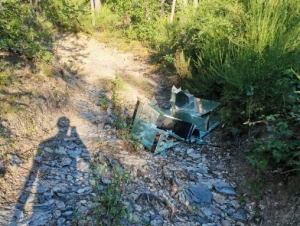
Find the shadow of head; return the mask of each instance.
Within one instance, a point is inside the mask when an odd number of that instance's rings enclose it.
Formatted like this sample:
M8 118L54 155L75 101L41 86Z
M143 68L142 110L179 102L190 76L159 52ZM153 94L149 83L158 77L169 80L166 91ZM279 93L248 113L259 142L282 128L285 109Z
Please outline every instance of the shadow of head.
M62 116L64 117L60 117L57 122L58 130L59 128L59 133L67 133L69 129L70 125L70 120L66 117Z

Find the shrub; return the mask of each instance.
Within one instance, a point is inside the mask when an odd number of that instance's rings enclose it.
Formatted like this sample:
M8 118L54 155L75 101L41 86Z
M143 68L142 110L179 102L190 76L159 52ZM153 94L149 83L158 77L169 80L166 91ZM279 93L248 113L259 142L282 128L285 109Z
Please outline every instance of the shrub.
M47 49L43 47L38 41L40 40L40 32L46 30L39 23L31 5L22 3L18 0L14 0L6 1L6 0L2 2L2 6L0 10L0 34L1 32L0 49L3 51L7 51L16 54L20 56L24 56L29 59L38 60L46 60L50 57L47 54ZM46 56L46 59L43 58Z
M295 91L290 97L292 104L288 109L287 113L275 114L264 117L264 119L267 123L265 134L267 134L255 141L253 145L250 153L248 157L251 164L258 167L264 171L269 165L276 165L281 164L287 169L291 168L300 172L300 139L299 141L300 133L300 98L299 91ZM297 76L299 80L300 80L300 76Z
M87 17L90 18L90 10L86 1L82 0L70 1L72 0L56 0L50 1L46 0L42 0L38 5L38 9L44 16L46 18L59 30L67 30L77 32L83 29L82 22L86 20Z

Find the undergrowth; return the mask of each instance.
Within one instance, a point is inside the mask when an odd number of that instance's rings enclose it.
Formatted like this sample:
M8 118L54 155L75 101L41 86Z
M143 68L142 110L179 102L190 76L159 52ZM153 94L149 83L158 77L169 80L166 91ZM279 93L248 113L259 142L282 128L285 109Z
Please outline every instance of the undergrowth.
M118 166L113 166L113 168L109 168L106 164L101 164L97 166L91 165L94 173L93 175L96 182L95 185L96 196L94 200L96 202L96 206L93 214L96 219L97 225L106 225L111 226L116 225L120 225L120 221L126 217L127 213L126 207L123 203L122 196L124 195L125 189L126 184L128 183L130 178L129 174ZM105 181L105 183L102 182Z
M121 138L128 143L132 150L136 151L140 145L140 142L135 139L132 133L132 120L128 114L128 111L122 102L119 95L120 95L119 92L124 89L124 82L120 76L116 76L116 78L112 86L112 97L113 113L116 115L115 126L118 131Z

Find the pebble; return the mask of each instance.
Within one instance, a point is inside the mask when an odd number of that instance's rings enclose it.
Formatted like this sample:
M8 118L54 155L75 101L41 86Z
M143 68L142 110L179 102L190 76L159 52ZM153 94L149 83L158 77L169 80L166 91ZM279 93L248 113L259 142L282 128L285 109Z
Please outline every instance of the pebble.
M13 214L13 218L14 217L17 219L23 218L24 216L24 214L22 210L20 210L16 209Z
M71 164L72 160L72 159L65 157L67 158L63 158L61 162L61 166L67 166Z

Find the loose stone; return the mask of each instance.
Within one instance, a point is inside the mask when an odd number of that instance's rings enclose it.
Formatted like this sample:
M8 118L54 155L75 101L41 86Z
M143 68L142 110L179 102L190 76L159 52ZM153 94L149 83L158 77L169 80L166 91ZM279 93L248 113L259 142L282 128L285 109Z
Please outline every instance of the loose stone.
M61 164L63 166L67 166L71 164L72 160L72 159L66 157L62 159Z
M235 190L230 184L223 182L216 182L218 183L214 183L213 185L216 190L221 193L227 195L234 195L236 194Z

